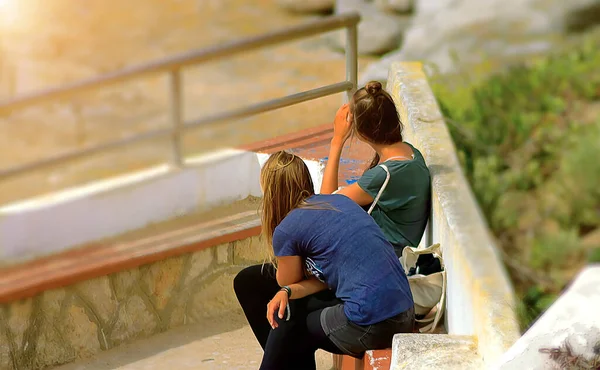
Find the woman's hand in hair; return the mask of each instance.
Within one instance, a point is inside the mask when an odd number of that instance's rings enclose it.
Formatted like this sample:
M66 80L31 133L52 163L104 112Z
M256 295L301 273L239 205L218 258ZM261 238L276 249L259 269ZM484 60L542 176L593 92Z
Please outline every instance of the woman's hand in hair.
M338 110L335 117L334 122L334 133L333 138L336 143L343 145L348 138L350 137L352 125L352 118L348 104L343 104Z
M286 308L288 304L288 296L286 291L280 290L267 305L267 319L272 328L274 329L278 327L278 323L275 319L275 314L277 314L280 320L284 318Z

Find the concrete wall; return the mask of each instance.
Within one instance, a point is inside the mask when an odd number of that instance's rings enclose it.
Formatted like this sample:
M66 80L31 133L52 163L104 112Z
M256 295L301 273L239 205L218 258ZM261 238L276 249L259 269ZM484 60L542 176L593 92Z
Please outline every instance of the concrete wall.
M600 305L600 263L583 270L568 289L561 296L510 349L503 357L496 368L504 370L540 370L557 368L557 362L553 361L548 353L540 353L540 349L553 349L561 347L567 342L571 347L573 355L581 356L587 359L600 358L600 314L598 313Z
M495 243L460 167L454 145L420 63L393 63L390 69L387 88L394 97L405 127L404 137L422 152L432 173L432 216L422 244L440 243L443 249L448 277L446 325L449 334L475 336L478 344L478 351L486 364L493 364L519 337L518 325L514 312L514 294L510 283L497 252Z
M259 237L253 237L152 263L136 268L81 282L64 288L46 291L38 296L7 304L0 305L0 370L39 369L71 362L143 337L149 336L183 324L201 323L241 314L232 287L232 279L242 266L263 261L267 246Z
M140 172L55 193L2 207L0 211L0 261L19 261L57 252L93 241L117 235L155 223L191 213L204 211L248 197L261 195L259 180L260 168L269 155L235 150L224 150L188 160L188 167L181 170L174 170L165 165ZM318 190L322 177L322 167L318 162L306 161Z

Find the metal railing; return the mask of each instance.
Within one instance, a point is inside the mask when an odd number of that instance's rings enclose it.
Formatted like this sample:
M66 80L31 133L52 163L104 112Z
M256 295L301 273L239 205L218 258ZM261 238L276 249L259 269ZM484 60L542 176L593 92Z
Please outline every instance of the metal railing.
M181 135L185 131L205 124L246 117L345 91L349 98L356 89L357 81L357 25L361 17L355 13L348 13L324 18L316 21L263 35L244 39L213 47L181 54L148 63L130 67L121 70L56 88L52 88L16 98L0 103L0 115L19 109L54 100L68 98L76 94L152 74L169 73L171 127L153 130L121 139L51 157L0 171L0 180L49 166L55 165L89 155L129 145L138 142L167 136L171 136L173 156L172 161L174 166L181 167L185 164L181 148ZM336 83L248 106L187 122L182 121L182 80L181 70L186 67L264 47L313 36L342 28L346 28L346 80Z

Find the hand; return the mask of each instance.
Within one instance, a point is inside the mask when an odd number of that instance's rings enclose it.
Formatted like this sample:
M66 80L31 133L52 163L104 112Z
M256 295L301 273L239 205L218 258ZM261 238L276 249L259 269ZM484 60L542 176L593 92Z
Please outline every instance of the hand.
M278 324L274 316L277 311L279 319L283 319L288 302L288 297L286 291L282 290L277 293L272 300L268 303L267 308L267 319L272 328L274 329L278 327Z
M352 116L350 112L348 104L343 104L338 110L335 117L334 122L334 140L341 144L345 143L349 137L351 133L352 121Z

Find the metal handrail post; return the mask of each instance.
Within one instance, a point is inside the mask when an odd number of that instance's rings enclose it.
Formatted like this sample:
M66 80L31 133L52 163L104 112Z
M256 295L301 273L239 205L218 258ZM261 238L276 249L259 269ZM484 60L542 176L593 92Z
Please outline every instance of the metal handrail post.
M169 76L170 102L170 107L172 130L172 134L171 136L173 156L172 160L174 167L182 167L183 163L182 154L182 148L181 135L183 127L182 116L182 98L181 75L179 68L170 71Z
M351 83L352 83L353 87L347 91L347 100L349 103L354 93L357 89L358 81L358 76L357 39L357 24L353 24L346 28L346 48L345 52L346 60L346 80Z

